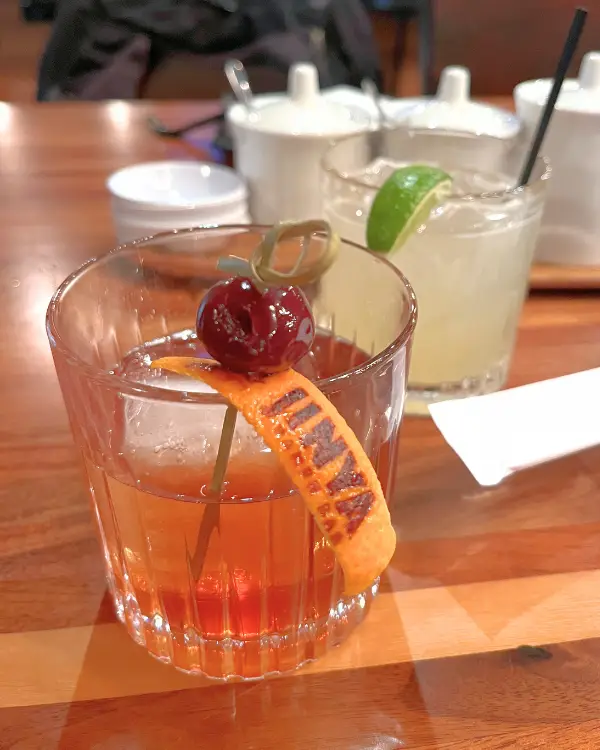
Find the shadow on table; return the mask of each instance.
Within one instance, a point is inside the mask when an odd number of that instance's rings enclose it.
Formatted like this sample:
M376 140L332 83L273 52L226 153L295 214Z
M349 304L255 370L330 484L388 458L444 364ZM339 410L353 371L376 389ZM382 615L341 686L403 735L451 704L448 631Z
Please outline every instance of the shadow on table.
M369 666L315 673L302 673L289 677L261 682L223 685L200 678L191 678L156 662L131 641L120 625L98 626L92 632L72 703L65 714L61 738L55 750L181 750L205 748L215 750L237 747L265 750L324 748L332 750L393 750L404 747L436 747L414 666L410 663ZM398 633L403 624L397 613L390 625ZM137 690L138 694L123 694L129 690ZM119 691L123 693L120 697L109 697Z

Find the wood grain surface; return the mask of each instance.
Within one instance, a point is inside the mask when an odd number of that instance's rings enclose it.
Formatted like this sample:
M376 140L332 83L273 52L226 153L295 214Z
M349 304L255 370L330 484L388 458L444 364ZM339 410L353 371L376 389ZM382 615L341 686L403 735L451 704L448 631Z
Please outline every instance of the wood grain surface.
M434 4L435 14L435 66L438 74L445 65L463 65L471 69L473 92L477 95L510 94L517 83L526 80L553 76L576 7L581 4L589 10L586 26L568 73L569 77L576 76L583 54L597 49L600 32L600 18L597 2L577 3L570 0L528 0L524 2L478 3L473 0L436 0Z
M81 262L110 248L114 241L104 180L117 167L153 158L195 158L202 154L202 132L186 143L161 140L146 131L145 116L154 110L174 123L200 113L200 106L171 104L113 104L0 105L0 415L0 749L25 750L168 750L250 748L269 750L315 748L342 750L555 748L565 750L600 747L600 447L517 475L495 488L480 488L428 419L406 419L403 426L400 483L391 508L400 543L369 616L345 645L293 676L261 683L221 685L183 675L153 660L130 640L116 620L106 593L101 561L83 480L54 372L44 328L45 306L58 283ZM600 300L594 293L533 293L524 310L511 377L512 386L600 365Z
M600 290L600 266L577 266L562 264L546 264L538 263L531 268L530 283L531 287L535 289L590 290Z

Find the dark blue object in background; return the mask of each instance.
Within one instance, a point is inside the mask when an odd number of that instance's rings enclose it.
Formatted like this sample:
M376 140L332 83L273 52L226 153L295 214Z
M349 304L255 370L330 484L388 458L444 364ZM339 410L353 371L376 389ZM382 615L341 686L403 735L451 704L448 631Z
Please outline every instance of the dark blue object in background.
M366 4L370 9L384 11L388 11L398 9L402 4L402 0L367 0Z

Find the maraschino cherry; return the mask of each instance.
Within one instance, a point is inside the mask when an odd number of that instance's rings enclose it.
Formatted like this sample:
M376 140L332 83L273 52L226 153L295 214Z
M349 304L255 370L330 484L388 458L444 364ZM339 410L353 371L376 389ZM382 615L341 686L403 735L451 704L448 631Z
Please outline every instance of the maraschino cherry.
M301 290L296 286L270 287L263 292L251 278L238 276L218 283L210 289L202 301L197 314L197 334L209 354L226 368L237 372L269 374L292 367L310 351L315 335L315 324L308 301Z

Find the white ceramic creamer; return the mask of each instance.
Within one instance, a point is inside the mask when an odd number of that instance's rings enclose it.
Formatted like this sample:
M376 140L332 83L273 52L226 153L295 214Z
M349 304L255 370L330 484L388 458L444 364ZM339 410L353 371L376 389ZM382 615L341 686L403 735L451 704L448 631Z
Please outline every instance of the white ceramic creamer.
M330 142L341 136L370 129L372 121L365 109L344 105L325 98L320 92L317 70L312 64L302 63L291 67L288 82L288 95L264 106L249 109L240 104L230 107L227 117L234 144L234 165L248 185L250 214L254 222L270 224L280 221L298 221L321 218L323 214L320 187L320 160Z
M550 159L552 170L541 233L536 254L537 261L571 265L600 265L600 52L590 52L584 57L578 79L568 79L564 81L542 148L542 153ZM518 83L514 93L517 111L531 137L534 133L552 84L549 78Z

